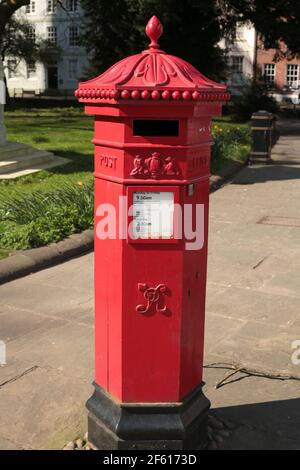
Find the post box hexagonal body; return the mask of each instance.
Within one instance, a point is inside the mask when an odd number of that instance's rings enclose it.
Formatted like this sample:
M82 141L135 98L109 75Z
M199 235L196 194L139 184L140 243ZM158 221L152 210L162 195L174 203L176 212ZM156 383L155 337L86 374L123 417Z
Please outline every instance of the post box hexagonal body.
M123 60L96 79L81 84L75 94L85 105L86 113L95 115L95 280L95 393L88 403L90 414L89 430L92 441L98 448L182 448L190 446L195 429L201 429L203 440L205 433L205 417L210 404L201 391L202 384L208 221L211 131L211 117L221 113L221 106L229 97L225 87L207 79L185 61L168 55L159 49L156 40L163 29L155 16L148 22L147 33L152 41L148 50ZM164 227L154 227L151 211L160 210L164 205L170 209L162 217Z

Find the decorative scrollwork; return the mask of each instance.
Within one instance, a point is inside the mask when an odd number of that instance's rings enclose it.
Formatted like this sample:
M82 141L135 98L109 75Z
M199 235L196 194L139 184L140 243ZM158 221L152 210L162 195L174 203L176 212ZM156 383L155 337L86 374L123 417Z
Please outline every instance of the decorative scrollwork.
M163 157L159 152L155 152L149 157L144 157L140 155L136 155L133 163L134 167L130 174L131 176L135 177L144 178L159 179L164 177L166 178L170 178L172 177L177 179L181 177L181 172L176 161L175 157Z
M139 291L144 292L144 297L147 303L146 305L139 305L135 308L138 313L145 314L149 313L153 306L155 306L156 312L163 313L167 313L167 308L165 304L163 294L166 294L168 288L163 284L158 285L156 288L151 288L146 284L139 283L138 286Z
M207 102L211 101L226 102L231 98L224 84L219 84L207 78L189 63L182 59L166 53L159 49L158 40L163 31L163 27L158 18L153 16L147 25L146 30L151 42L147 50L125 58L119 61L98 77L86 82L82 82L75 92L75 96L84 102L95 102L111 100L121 101L151 100L155 101L162 100L174 102L179 100L195 102L200 101Z

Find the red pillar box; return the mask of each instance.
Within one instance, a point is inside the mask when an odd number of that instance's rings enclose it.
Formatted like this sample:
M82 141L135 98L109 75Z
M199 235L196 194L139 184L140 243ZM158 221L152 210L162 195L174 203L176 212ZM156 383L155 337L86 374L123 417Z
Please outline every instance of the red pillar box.
M158 19L154 16L148 23L146 30L151 42L147 50L119 62L97 78L80 84L75 94L85 106L85 113L95 115L95 269L95 393L86 405L89 411L89 439L100 449L176 449L191 448L205 442L207 413L209 408L209 402L202 393L202 379L207 254L211 126L211 117L220 114L222 104L230 98L225 87L206 78L188 63L159 49L157 41L164 29Z

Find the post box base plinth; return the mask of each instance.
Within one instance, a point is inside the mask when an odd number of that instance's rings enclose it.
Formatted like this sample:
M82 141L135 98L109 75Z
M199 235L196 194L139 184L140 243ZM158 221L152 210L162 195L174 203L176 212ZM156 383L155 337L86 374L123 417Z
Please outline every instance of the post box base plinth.
M87 401L87 407L89 411L88 428L89 441L100 450L168 450L199 449L204 448L207 442L207 419L210 402L203 394L201 385L181 403L155 403L151 404L135 403L121 403L116 401L99 386L94 383L95 389L94 395Z

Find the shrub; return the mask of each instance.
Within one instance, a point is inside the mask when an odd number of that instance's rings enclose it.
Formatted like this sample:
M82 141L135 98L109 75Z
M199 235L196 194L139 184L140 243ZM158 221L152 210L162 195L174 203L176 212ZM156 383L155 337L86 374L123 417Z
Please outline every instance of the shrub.
M0 214L2 221L0 225L0 246L4 248L24 249L42 246L46 245L52 242L56 242L74 233L93 227L93 189L91 185L69 185L62 188L54 189L47 193L40 191L36 191L30 194L22 193L15 193L5 200L0 197Z
M31 247L29 237L29 228L27 225L19 226L13 223L5 223L7 224L2 223L0 226L0 244L1 248L14 249L16 250L21 249L26 249Z
M83 184L79 182L78 184L66 184L62 187L50 189L46 192L41 190L36 190L30 193L19 190L14 192L10 195L0 196L0 216L1 220L7 220L15 222L19 224L26 224L42 216L47 215L57 208L69 207L74 205L78 208L78 212L85 213L91 213L93 210L93 188L92 183L88 184Z
M226 160L244 161L249 153L251 140L250 128L239 126L224 128L216 124L213 128L213 138L214 142L211 153L211 164L212 172L216 171Z
M265 110L271 112L275 114L279 111L278 105L274 99L268 95L265 86L255 83L245 83L242 94L240 96L232 98L232 110L233 118L238 121L243 122L250 120L253 113L261 110Z

